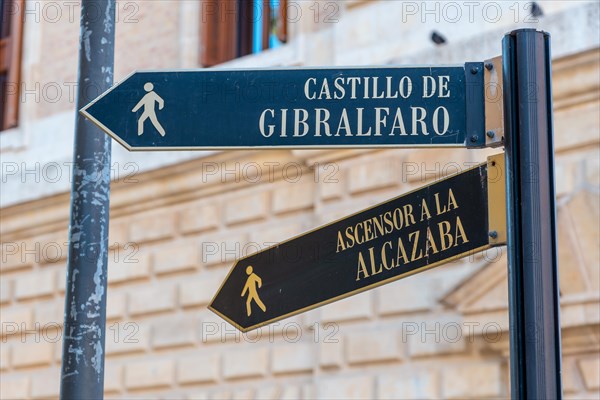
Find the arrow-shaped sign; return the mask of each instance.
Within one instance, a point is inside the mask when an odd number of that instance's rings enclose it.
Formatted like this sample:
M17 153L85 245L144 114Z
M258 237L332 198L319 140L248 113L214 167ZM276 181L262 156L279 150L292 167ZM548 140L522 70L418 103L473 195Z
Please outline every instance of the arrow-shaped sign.
M237 261L210 304L209 308L242 331L248 331L267 324L425 270L491 247L504 244L506 239L504 158L501 154L489 158L488 162L466 171L342 219Z
M468 63L463 66L442 67L436 66L406 67L248 70L215 70L211 69L173 72L136 72L83 108L82 113L129 150L192 150L254 148L421 147L481 147L485 145L483 63Z

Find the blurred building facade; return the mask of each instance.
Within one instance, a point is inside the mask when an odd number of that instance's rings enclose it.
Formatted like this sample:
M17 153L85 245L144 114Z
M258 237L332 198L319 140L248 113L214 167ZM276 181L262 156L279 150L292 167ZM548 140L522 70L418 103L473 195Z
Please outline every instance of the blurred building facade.
M265 399L330 398L504 398L509 396L509 359L506 260L504 248L444 266L329 305L243 336L205 308L236 258L474 165L501 150L287 150L216 152L128 153L116 143L113 147L107 328L105 389L107 398ZM135 70L196 68L225 62L226 67L257 67L416 64L458 64L499 56L503 34L519 27L541 28L552 33L564 392L567 398L598 398L600 391L600 35L600 6L594 1L568 1L519 2L303 1L275 2L270 23L215 25L214 12L221 21L228 19L230 2L220 2L216 10L199 1L118 1L115 82ZM2 162L0 304L0 399L57 398L59 386L75 100L79 22L77 1L15 1L7 15L20 11L24 21L17 90L8 84L2 108L12 101L18 116L0 132L0 157ZM243 40L231 33L231 28L244 32Z

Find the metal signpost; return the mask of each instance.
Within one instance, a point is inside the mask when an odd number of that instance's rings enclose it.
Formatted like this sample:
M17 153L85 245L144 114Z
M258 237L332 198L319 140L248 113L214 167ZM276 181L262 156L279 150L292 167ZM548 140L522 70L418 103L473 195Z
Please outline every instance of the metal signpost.
M534 30L519 30L506 35L503 42L503 56L506 145L508 214L509 302L511 345L511 395L518 399L556 399L562 397L561 376L561 345L560 341L559 302L554 179L554 157L552 112L550 39L548 34Z
M488 162L466 171L357 213L237 261L209 306L211 310L244 332L264 325L440 265L492 247L505 244L506 233L504 156L500 154L489 158Z
M82 113L129 150L194 150L247 148L418 147L485 147L483 98L484 94L483 63L468 63L463 66L447 67L426 66L412 67L246 70L207 70L172 72L136 72L82 109Z
M60 395L61 399L98 399L103 398L106 308L110 177L111 141L107 136L78 113L76 120L76 127L69 235L69 247L67 268ZM77 104L82 106L93 100L87 97L96 90L110 88L113 80L115 24L115 0L92 0L82 1Z
M503 58L451 67L435 66L360 68L245 70L211 70L135 73L81 109L81 113L129 150L193 150L259 148L297 148L506 147L506 154L489 157L488 162L347 217L237 261L208 307L243 332L495 246L508 244L511 347L511 394L513 398L561 398L559 309L553 164L551 78L548 34L531 30L517 30L504 37ZM78 369L68 370L76 344L89 347L94 340L81 336L66 338L63 362L63 382ZM102 268L68 276L74 288L97 282L105 285L105 260ZM105 286L96 286L97 309L104 327ZM68 286L66 328L73 326L69 312L75 312L70 303L73 290ZM93 366L103 362L103 353L97 353ZM72 238L79 226L73 216ZM75 247L73 239L70 255L76 257Z

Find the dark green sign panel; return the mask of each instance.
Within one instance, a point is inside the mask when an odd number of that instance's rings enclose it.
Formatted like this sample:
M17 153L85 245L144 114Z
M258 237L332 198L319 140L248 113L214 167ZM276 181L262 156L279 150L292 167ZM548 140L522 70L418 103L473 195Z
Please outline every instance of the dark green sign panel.
M354 68L328 68L223 70L211 69L187 71L136 72L83 108L81 113L130 150L187 150L268 148L476 147L485 147L484 106L484 63L468 63L460 66L437 66Z
M419 272L493 246L503 244L505 240L505 207L503 155L490 157L489 162L332 223L237 261L214 298L209 308L242 331L247 331L307 310Z

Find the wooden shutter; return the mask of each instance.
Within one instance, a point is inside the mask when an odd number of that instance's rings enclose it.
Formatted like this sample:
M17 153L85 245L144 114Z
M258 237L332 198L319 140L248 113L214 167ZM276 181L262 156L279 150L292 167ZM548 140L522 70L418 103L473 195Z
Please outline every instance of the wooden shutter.
M236 58L237 50L236 46L237 38L237 30L236 26L237 16L237 0L201 0L201 58L200 62L202 66L209 67Z
M280 0L279 7L279 14L277 18L277 22L276 31L277 37L281 43L286 43L288 38L288 13L287 15L288 7L288 0Z
M270 46L271 24L271 15L272 17L271 11L270 0L262 0L262 15L261 19L262 23L262 36L261 40L262 44L262 50L267 50Z
M1 0L1 11L0 9L2 19L0 29L0 97L2 101L2 105L0 108L0 130L5 130L16 126L18 122L18 112L20 80L21 60L22 48L23 14L24 0Z
M259 22L262 26L262 35L260 39L263 51L270 47L270 40L272 29L272 18L277 17L276 33L280 41L285 42L287 38L287 0L280 0L279 15L273 15L270 0L264 0L260 1L262 15L260 19L254 20L254 0L201 0L201 51L200 62L202 66L208 67L253 53L253 46L254 24Z
M237 33L237 52L236 57L240 57L254 53L253 52L253 46L254 16L254 7L253 0L237 0L238 8L239 12L238 16Z

